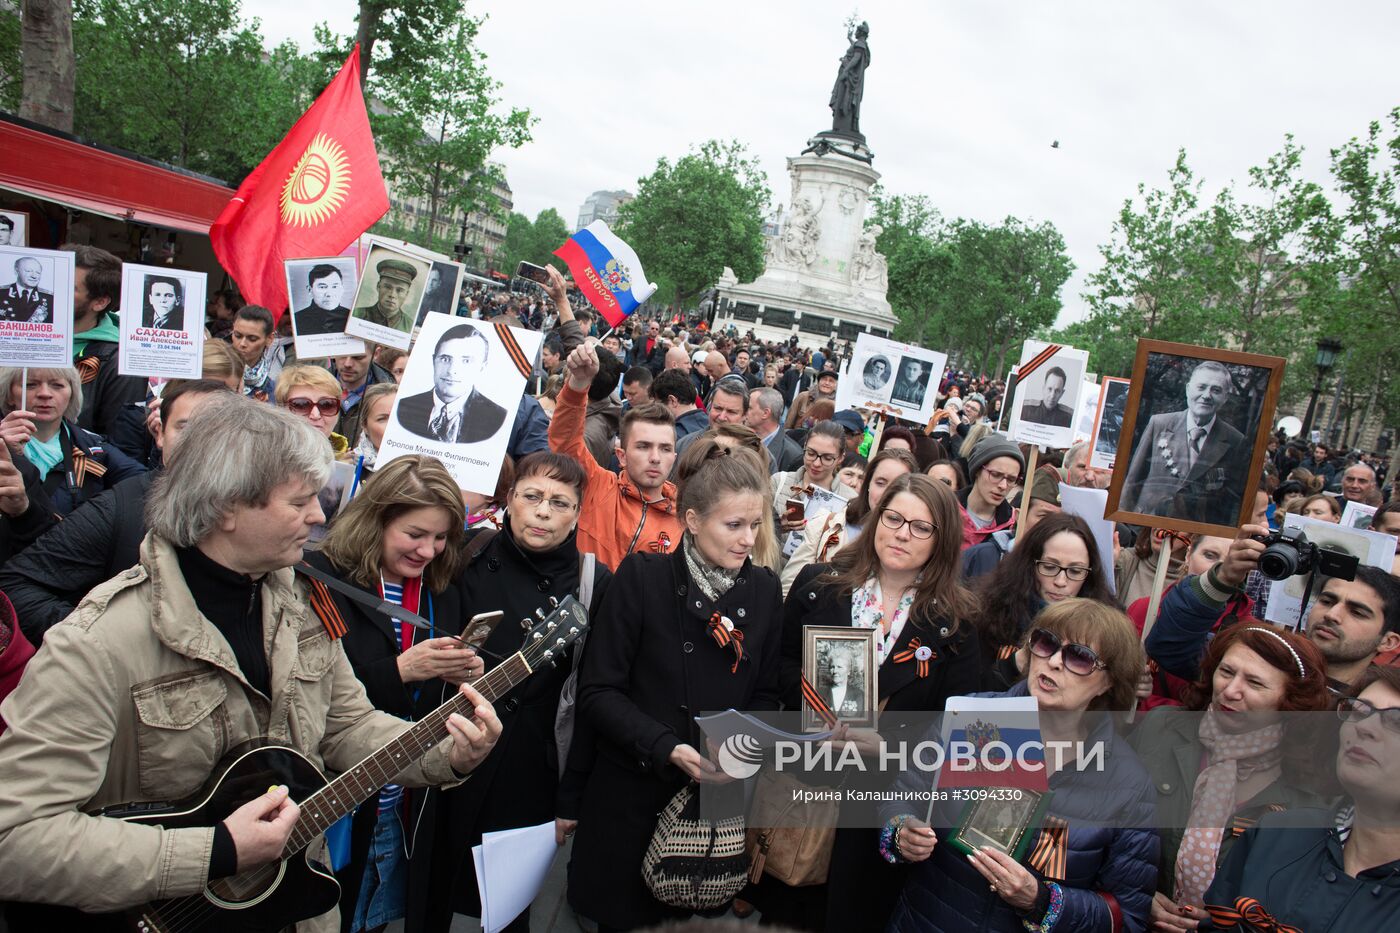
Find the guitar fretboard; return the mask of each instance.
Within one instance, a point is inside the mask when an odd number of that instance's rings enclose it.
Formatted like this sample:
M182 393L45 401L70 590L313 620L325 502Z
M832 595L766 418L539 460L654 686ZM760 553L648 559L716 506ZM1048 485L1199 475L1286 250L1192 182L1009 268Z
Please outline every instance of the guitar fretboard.
M289 839L286 855L297 853L332 825L371 797L448 735L446 723L449 716L457 712L471 718L473 711L468 699L458 692L448 701L381 748L358 763L301 803L301 814ZM490 702L494 702L529 677L532 671L523 654L518 652L471 685Z

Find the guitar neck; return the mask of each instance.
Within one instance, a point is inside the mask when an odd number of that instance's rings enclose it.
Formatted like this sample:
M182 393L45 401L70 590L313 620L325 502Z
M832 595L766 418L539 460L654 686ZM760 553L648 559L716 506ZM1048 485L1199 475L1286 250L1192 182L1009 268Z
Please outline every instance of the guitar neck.
M450 715L457 713L470 717L473 712L470 702L459 692L454 692L452 698L387 744L352 767L300 804L301 814L288 842L287 855L296 853L371 796L449 735L446 724ZM494 702L530 676L532 669L520 651L472 684L487 701Z

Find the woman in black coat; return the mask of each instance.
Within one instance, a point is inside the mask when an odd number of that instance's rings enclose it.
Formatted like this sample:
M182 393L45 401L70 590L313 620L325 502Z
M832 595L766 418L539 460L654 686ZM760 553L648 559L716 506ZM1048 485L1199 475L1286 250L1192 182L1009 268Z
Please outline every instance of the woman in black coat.
M496 746L466 782L451 790L427 792L421 815L415 816L409 878L408 931L442 933L450 928L453 913L481 916L478 886L471 850L486 832L526 827L556 819L556 837L560 844L572 829L591 742L583 736L573 743L575 771L561 784L554 725L562 688L573 667L568 657L553 667L538 668L531 677L494 702L504 730ZM588 597L590 616L601 601L612 574L602 565L591 561L590 586L580 587L581 557L576 545L576 529L586 475L575 459L551 452L536 452L517 463L514 482L505 497L508 506L502 531L478 530L467 541L468 563L458 578L463 618L499 610L505 614L482 646L491 668L521 649L528 629L521 620L539 621L535 611L550 612L552 599ZM504 929L529 933L528 909Z
M678 502L686 527L681 547L671 554L634 553L622 561L592 629L584 655L579 687L579 717L596 731L596 758L585 788L569 872L568 897L573 909L597 923L600 933L644 927L689 913L654 899L639 869L662 808L690 781L720 784L729 780L700 750L706 748L692 717L715 709L773 710L777 708L781 596L777 575L752 563L749 556L762 523L770 520L768 471L751 450L715 447L715 451L682 486ZM728 631L725 619L742 638L715 637Z
M961 520L955 495L944 483L919 473L894 479L865 523L865 532L829 564L807 567L795 581L784 607L780 682L785 709L800 710L804 626L879 627L876 638L878 668L877 699L886 713L942 712L948 697L976 691L980 674L977 631L970 622L973 610L970 596L959 580ZM842 828L837 830L827 884L793 889L768 876L751 893L766 919L812 930L883 931L905 877L901 868L885 863L878 854L878 830L853 827L877 825L873 805L843 802ZM873 764L868 775L878 782L868 790L883 790L890 780ZM900 728L882 730L886 742L899 742ZM856 810L865 805L871 812L862 822Z
M375 598L397 604L429 620L428 632L406 625L332 588L329 592L347 627L342 643L354 671L375 708L414 720L445 702L454 686L483 673L484 662L450 636L461 633L462 615L457 589L452 585L465 519L458 486L437 459L411 455L390 463L365 484L315 552L307 553L308 564ZM352 821L350 861L340 869L342 931L370 930L403 915L408 867L402 853L406 822L401 789L390 785L358 809Z

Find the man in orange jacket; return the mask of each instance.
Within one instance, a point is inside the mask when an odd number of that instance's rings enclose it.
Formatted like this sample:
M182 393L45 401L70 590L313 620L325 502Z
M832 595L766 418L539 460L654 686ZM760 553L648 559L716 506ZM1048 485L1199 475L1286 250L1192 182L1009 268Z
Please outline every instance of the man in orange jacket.
M676 457L674 419L666 408L657 402L630 409L622 419L617 455L622 471L621 476L599 466L587 448L584 435L589 386L599 370L599 362L595 349L585 344L572 351L565 362L568 378L558 397L549 430L549 443L552 450L574 457L588 475L578 524L578 550L595 554L598 560L614 570L626 555L638 550L668 552L679 546L683 527L677 515L676 486L667 480Z

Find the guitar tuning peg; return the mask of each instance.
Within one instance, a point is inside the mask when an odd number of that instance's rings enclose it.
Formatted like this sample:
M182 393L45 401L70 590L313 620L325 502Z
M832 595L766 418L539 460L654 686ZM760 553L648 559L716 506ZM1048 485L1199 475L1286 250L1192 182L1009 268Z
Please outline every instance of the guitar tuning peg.
M522 619L520 624L523 631L529 631L532 626L532 621L528 616Z
M553 596L549 597L549 601L551 605L551 608L557 608L559 605L559 600Z
M542 608L537 608L534 613L536 618L541 621L545 619L545 614Z

